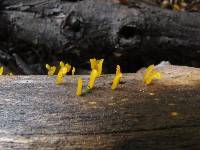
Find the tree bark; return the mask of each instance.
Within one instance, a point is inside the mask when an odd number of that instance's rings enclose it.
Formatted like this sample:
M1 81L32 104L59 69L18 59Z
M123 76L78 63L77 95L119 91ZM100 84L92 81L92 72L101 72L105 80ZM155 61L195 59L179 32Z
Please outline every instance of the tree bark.
M76 83L77 76L68 76L64 78L64 84L59 86L55 84L55 77L39 76L0 76L0 95L0 148L3 149L95 149L119 149L123 150L142 149L161 149L165 150L174 149L199 149L200 131L200 93L199 89L200 83L200 69L172 66L155 67L160 71L163 79L159 81L153 81L153 85L145 86L142 81L143 71L141 71L136 74L129 74L123 75L122 82L115 91L110 90L113 76L109 75L105 75L97 79L94 88L91 92L79 97L75 95L76 91ZM84 87L85 89L89 76L83 76Z
M136 66L129 66L137 69L153 61L157 62L161 60L168 60L174 63L192 65L192 61L198 61L200 56L199 54L200 44L200 13L176 12L169 10L161 9L153 5L148 4L145 2L129 0L128 4L124 5L115 0L84 0L80 1L54 0L32 0L28 1L24 0L4 0L2 3L2 19L0 32L4 35L10 36L12 43L14 42L18 50L17 54L21 51L27 52L28 48L32 49L31 54L36 57L34 60L29 60L27 56L21 56L23 60L28 63L32 63L39 62L39 64L44 64L43 60L52 61L52 55L59 57L65 56L73 62L73 59L77 60L80 65L79 58L84 60L95 56L109 58L111 66L118 62L124 66L136 63ZM37 57L42 57L40 61ZM73 55L75 57L69 57Z

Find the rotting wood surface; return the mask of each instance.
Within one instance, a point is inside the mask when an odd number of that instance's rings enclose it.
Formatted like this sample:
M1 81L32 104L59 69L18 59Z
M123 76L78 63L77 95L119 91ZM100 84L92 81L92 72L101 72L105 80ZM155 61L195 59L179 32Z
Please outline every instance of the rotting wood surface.
M94 89L89 93L81 97L76 97L76 81L77 77L67 76L65 79L65 84L59 86L55 84L55 77L39 76L0 76L0 149L199 149L200 131L200 75L200 69L173 66L169 65L164 67L156 67L162 74L163 79L149 86L145 86L142 81L142 71L135 74L124 74L121 84L115 92L110 89L113 75L104 75L97 80ZM88 76L83 76L85 87L88 80Z
M100 58L107 60L104 64L108 69L107 73L117 64L124 68L126 72L133 72L146 65L152 63L158 63L163 60L167 60L175 64L181 64L200 67L200 56L199 52L200 44L200 17L199 13L183 12L178 12L160 8L146 2L150 0L128 0L128 5L123 5L117 0L27 0L2 0L0 4L0 63L5 64L14 73L30 75L44 73L44 63L55 64L61 59L80 67L87 68L89 59L93 57Z

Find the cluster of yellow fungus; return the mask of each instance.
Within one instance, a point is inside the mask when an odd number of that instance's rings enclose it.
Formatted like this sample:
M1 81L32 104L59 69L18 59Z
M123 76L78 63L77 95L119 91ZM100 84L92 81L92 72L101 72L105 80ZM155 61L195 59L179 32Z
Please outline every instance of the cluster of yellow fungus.
M120 67L121 66L117 65L116 70L116 74L113 80L113 82L111 88L113 90L115 90L117 87L119 83L122 76L121 69L120 71Z
M72 73L72 75L74 75L76 70L75 67L72 67L72 71L71 68L71 65L67 63L66 64L62 61L61 60L59 64L60 66L60 70L59 68L56 80L56 84L62 84L63 82L63 77L71 70ZM48 64L46 64L46 68L48 71L48 76L53 76L56 71L56 66L51 66Z
M87 87L85 92L87 92L91 90L94 86L95 82L96 79L101 76L102 72L102 68L104 59L102 59L98 60L94 58L95 59L90 59L91 67L91 71ZM61 61L60 63L60 67L56 80L56 84L60 84L63 83L63 78L67 73L71 70L73 76L74 76L76 70L75 67L72 67L72 71L71 69L71 65L67 63L67 64ZM153 71L154 67L154 65L150 65L150 66L146 68L146 71L144 75L144 82L147 86L148 85L152 82L153 79L161 79L161 75L159 72L155 71ZM119 65L117 65L116 69L116 73L112 83L111 89L114 90L116 89L119 84L122 77L122 73ZM81 96L82 94L83 85L83 81L81 77L78 77L77 84L76 96ZM46 63L46 67L48 71L48 76L53 76L56 70L56 68L55 66L51 66L47 64ZM1 67L0 70L0 74L4 73L3 72L3 67Z
M89 81L85 92L87 92L93 88L95 83L96 78L100 77L102 73L102 68L104 59L102 59L98 60L94 58L95 59L90 59L91 69L91 71ZM81 78L79 76L77 84L77 90L76 94L77 96L81 96L82 94L82 90L83 82Z
M104 59L97 60L94 58L92 59L90 59L91 66L91 70L95 70L94 69L97 71L98 75L99 78L102 73L102 67L104 60Z
M57 76L56 83L57 84L62 84L63 82L63 77L70 71L71 67L72 66L67 63L68 64L63 64L65 63L61 61L60 64L60 69Z
M151 84L152 80L155 79L161 79L161 74L159 72L155 71L153 71L154 67L154 65L150 65L150 66L146 68L146 71L144 75L144 83L147 85Z
M93 88L94 86L94 85L96 78L101 76L102 72L102 68L104 59L102 59L98 60L94 58L95 59L90 59L91 69L93 71L91 71L89 80L87 88L89 90Z
M56 67L55 66L51 66L48 64L46 64L46 68L48 71L48 76L53 76L56 70Z

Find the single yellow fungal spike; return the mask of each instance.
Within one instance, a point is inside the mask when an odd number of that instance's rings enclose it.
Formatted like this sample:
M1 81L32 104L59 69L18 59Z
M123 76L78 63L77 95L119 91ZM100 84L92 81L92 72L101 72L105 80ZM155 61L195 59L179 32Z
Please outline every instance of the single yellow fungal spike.
M64 62L62 61L60 61L60 67L64 67Z
M98 71L95 69L93 69L90 74L90 77L88 85L88 89L92 89L94 86L95 81L98 76Z
M66 65L65 63L65 67L67 68L67 74L71 69L71 65L67 63Z
M56 84L62 84L63 82L63 75L61 71L60 73L58 73L56 81Z
M120 70L120 66L118 65L117 64L116 70L116 74L113 80L113 82L111 88L113 90L115 90L117 87L119 83L122 76L122 74Z
M74 66L72 69L72 75L74 76L76 70Z
M79 77L77 83L77 89L76 94L77 96L81 96L82 94L83 81L81 77Z
M99 59L101 60L98 60L97 66L98 74L98 78L102 73L102 68L104 59Z
M150 65L147 69L146 67L146 71L144 75L144 83L147 85L151 84L152 80L155 79L161 79L161 74L159 72L153 71L154 67L154 65Z
M60 69L58 74L59 74L63 76L67 74L68 70L68 68L66 67L61 67L61 69Z
M153 70L154 69L154 65L150 65L150 66L146 68L146 71L144 77L144 82L145 82Z
M119 83L122 76L122 74L118 74L120 75L115 75L114 80L113 78L113 82L111 88L113 90L115 90L116 89Z
M46 69L49 70L50 70L50 65L48 64L46 64Z
M91 69L91 70L95 69L95 68L97 64L97 60L94 58L92 59L90 59Z
M3 75L4 68L2 67L0 67L0 75Z
M68 64L64 64L61 60L60 65L60 69L57 76L56 83L57 84L62 84L63 82L63 77L70 71L71 67L72 66L67 63Z
M117 65L116 70L116 75L121 73L120 67L121 66Z
M63 82L63 77L67 72L67 68L63 66L64 67L61 67L58 73L56 81L56 84L62 84Z
M153 79L161 79L161 74L158 72L154 72L146 79L145 84L148 85L152 82Z

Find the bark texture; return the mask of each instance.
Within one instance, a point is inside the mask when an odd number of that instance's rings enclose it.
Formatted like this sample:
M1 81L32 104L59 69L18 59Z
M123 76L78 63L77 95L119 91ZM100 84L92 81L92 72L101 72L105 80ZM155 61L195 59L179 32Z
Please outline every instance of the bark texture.
M96 149L118 149L122 150L143 149L161 149L165 150L174 149L199 149L200 131L200 93L199 89L200 85L200 70L194 68L170 66L161 66L156 68L162 73L162 80L155 82L150 86L145 86L142 81L143 70L135 74L127 74L123 76L121 83L116 91L112 91L110 88L113 75L106 75L101 77L96 81L95 88L89 93L81 97L75 96L76 88L76 77L66 76L64 85L58 86L55 83L55 77L39 76L0 76L0 83L0 148L3 149ZM88 80L88 76L83 76L85 87Z

